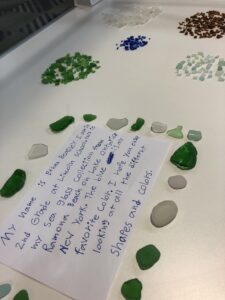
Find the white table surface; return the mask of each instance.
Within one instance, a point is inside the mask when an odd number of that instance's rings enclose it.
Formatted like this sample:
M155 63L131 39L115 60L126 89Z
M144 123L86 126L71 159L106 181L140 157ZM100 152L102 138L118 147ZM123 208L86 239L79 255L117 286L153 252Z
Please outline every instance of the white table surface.
M175 70L176 63L190 54L202 51L207 54L224 56L224 39L202 39L196 40L180 34L177 29L178 22L194 13L211 9L225 10L223 2L211 5L207 3L188 5L181 1L178 7L175 3L168 5L162 4L163 14L156 19L142 26L119 29L105 25L102 21L101 14L105 8L111 5L109 1L105 1L92 8L77 8L70 12L23 44L0 59L0 186L17 167L27 171L27 182L23 190L10 199L0 199L0 221L3 221L29 189L73 131L73 125L57 136L48 131L48 124L67 114L75 116L77 123L84 113L95 113L98 117L95 123L103 127L110 117L128 117L130 125L139 115L147 121L140 133L151 138L150 126L153 121L161 121L167 123L170 129L183 124L185 136L189 129L202 130L203 140L195 143L199 153L197 166L192 171L181 171L169 163L170 154L180 145L185 142L186 138L180 141L164 136L174 143L146 204L140 214L126 250L121 266L113 283L107 300L123 299L120 293L121 283L129 279L137 277L143 282L142 300L225 300L225 184L225 84L214 79L202 82L176 77ZM40 76L47 66L59 57L76 51L92 55L94 59L100 60L101 68L93 75L84 80L57 87L40 84ZM12 299L13 295L21 289L27 289L32 300L63 300L68 298L45 286L0 264L0 282L9 281L13 282L13 291L5 300ZM164 200L174 200L179 208L177 218L169 225L160 229L154 228L149 221L150 212L157 203ZM140 271L135 260L135 254L138 249L147 244L155 244L161 252L160 262L148 271ZM133 52L117 51L114 45L126 36L142 34L152 38L148 46ZM40 142L49 145L49 156L36 160L28 161L27 154L32 144ZM174 192L167 184L168 177L176 174L184 174L188 181L187 189ZM128 126L121 131L129 131Z

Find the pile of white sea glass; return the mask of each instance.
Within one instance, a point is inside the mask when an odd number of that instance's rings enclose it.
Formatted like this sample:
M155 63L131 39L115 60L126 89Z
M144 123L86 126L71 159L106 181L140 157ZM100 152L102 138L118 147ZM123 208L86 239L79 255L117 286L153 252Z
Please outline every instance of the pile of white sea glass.
M115 3L114 5L106 10L102 13L104 22L109 25L114 27L121 28L125 26L133 26L142 25L161 14L162 10L158 7L154 7L150 6L137 4L133 3L126 3L122 5L120 4L120 5Z

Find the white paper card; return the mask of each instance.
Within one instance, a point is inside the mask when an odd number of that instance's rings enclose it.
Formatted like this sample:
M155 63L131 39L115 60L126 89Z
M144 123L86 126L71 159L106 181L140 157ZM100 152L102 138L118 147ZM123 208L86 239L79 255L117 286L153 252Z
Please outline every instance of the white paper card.
M0 228L0 261L13 268L77 300L88 300L92 299L105 300L120 262L129 237L134 226L135 219L149 191L152 187L153 181L167 153L169 142L141 137L131 133L122 134L93 126L88 124L78 126L66 145L59 153L49 167L42 174L33 188L21 202L19 206Z

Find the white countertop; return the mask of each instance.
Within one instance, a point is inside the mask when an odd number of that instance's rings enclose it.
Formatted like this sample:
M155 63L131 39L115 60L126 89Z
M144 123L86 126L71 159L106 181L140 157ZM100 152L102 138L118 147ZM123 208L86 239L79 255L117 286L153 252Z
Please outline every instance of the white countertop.
M153 120L167 123L169 129L183 124L185 134L191 129L202 130L203 140L195 143L199 153L197 166L192 171L180 171L169 163L170 154L180 145L185 142L186 138L180 141L169 139L174 142L170 153L162 169L148 201L140 214L126 250L122 263L107 300L123 299L120 293L121 284L128 279L137 277L143 282L142 300L225 300L225 191L224 187L225 169L225 116L225 84L214 79L203 82L176 77L175 70L176 64L188 55L200 51L208 54L224 56L224 39L203 39L195 40L180 34L177 29L178 22L184 18L197 12L223 8L223 4L179 5L161 5L163 12L158 18L142 26L119 29L108 26L102 22L101 13L111 2L104 1L93 8L77 8L67 14L23 44L0 59L0 141L0 186L17 167L27 171L27 182L23 190L10 199L0 199L0 221L4 220L35 181L41 172L50 162L58 150L65 142L73 131L73 125L59 135L51 134L47 128L50 123L67 114L75 116L77 121L86 113L95 113L98 117L95 124L104 126L110 117L127 117L130 125L138 117L142 117L147 121L140 133L146 136L153 136L149 129ZM40 78L45 68L58 58L77 51L91 55L95 59L100 61L101 68L87 79L61 86L41 85ZM2 265L0 265L0 282L12 281L14 291L4 299L9 300L20 289L28 289L31 300L63 300L68 298L41 284ZM174 200L179 208L177 218L168 226L160 229L154 228L149 221L150 212L157 203L164 200ZM135 261L135 254L138 249L147 244L155 244L162 254L159 262L150 270L140 271ZM141 34L151 37L148 46L133 52L117 51L114 45L127 36ZM49 145L49 153L47 157L31 161L26 156L32 144L40 142ZM184 174L188 181L188 186L184 190L172 191L167 184L168 177L176 174ZM129 126L122 130L129 131Z

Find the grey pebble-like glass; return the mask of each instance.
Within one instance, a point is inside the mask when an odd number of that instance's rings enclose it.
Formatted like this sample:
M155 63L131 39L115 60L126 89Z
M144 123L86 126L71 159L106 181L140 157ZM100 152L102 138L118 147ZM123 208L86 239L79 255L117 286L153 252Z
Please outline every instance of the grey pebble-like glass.
M172 222L175 218L178 212L178 208L175 202L170 200L166 200L161 202L154 207L151 213L150 219L152 224L156 227L160 228L165 226Z
M109 119L106 125L111 129L114 130L118 130L128 125L128 119L126 118L119 119L115 118L110 118L112 119Z
M30 159L34 159L46 156L48 153L48 146L44 144L33 144L31 148L28 153L28 158Z
M172 176L168 178L168 183L171 188L177 190L185 188L187 185L187 181L185 177L181 175L174 175L176 176Z

